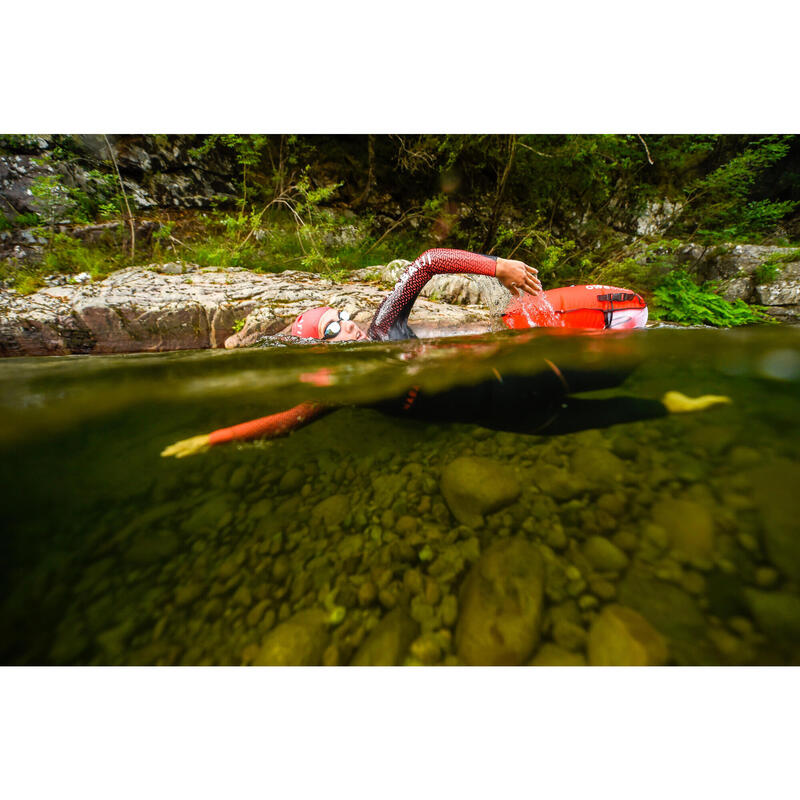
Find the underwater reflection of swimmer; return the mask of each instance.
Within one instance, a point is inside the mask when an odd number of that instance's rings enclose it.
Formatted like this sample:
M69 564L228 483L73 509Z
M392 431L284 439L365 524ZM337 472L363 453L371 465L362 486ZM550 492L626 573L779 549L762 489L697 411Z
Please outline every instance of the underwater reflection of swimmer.
M473 386L466 386L435 393L413 388L403 395L365 406L390 415L430 422L475 424L495 430L549 436L662 417L668 414L700 411L731 400L725 396L708 395L692 399L678 392L668 392L659 400L626 396L603 399L577 398L571 394L617 387L628 377L630 369L585 370L560 369L548 361L548 368L532 375L501 375ZM290 410L177 442L163 450L162 456L186 457L225 443L283 436L334 409L317 403L304 403Z
M502 375L475 385L434 393L412 388L402 396L381 401L368 406L388 414L426 421L471 423L498 430L541 435L556 435L705 409L714 405L730 402L729 398L712 395L691 399L677 392L669 392L660 400L630 397L603 399L574 398L573 394L618 387L630 373L631 369L560 369L548 360L544 369L532 375ZM343 313L329 307L319 307L303 313L292 324L293 335L330 342L415 338L406 320L421 289L433 274L453 272L493 275L509 288L519 290L534 298L542 293L535 269L523 263L454 250L431 250L422 255L406 269L394 289L377 311L366 333ZM282 436L333 409L318 403L303 403L289 410L175 443L162 452L163 456L185 457L224 443Z

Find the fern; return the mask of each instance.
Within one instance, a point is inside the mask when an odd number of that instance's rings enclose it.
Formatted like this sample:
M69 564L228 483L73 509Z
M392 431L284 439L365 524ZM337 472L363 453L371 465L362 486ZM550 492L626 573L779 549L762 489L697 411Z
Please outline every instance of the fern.
M719 327L732 327L757 323L774 322L760 307L748 305L739 299L731 303L706 288L696 285L685 271L677 270L668 275L654 293L652 306L655 318L691 325L703 324Z

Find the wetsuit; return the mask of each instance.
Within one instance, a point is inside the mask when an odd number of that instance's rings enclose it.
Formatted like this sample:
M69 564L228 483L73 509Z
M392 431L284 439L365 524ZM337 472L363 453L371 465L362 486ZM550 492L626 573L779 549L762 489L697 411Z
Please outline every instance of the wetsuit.
M496 430L554 435L667 415L666 407L658 400L624 397L603 400L573 398L570 394L616 387L624 381L631 370L561 370L548 360L540 372L530 375L501 375L473 386L461 387L437 393L430 393L414 388L401 397L384 400L369 406L388 414L428 421L472 423ZM465 273L495 276L496 257L448 249L434 249L425 252L406 268L392 291L377 310L368 330L368 337L373 340L391 340L416 338L408 323L409 313L422 288L433 275L445 273ZM318 403L303 403L292 409L211 433L208 441L213 445L231 441L282 436L333 409Z

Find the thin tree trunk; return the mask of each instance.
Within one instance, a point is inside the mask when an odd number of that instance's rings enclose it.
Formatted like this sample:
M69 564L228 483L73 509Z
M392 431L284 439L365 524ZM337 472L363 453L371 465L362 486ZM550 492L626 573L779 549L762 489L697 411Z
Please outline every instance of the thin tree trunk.
M368 173L366 185L362 193L354 202L354 206L359 206L367 200L373 188L375 180L374 173L375 162L374 141L374 135L370 134L368 137L367 147L368 151Z
M502 174L499 180L486 237L484 243L483 248L489 255L494 248L493 246L489 249L496 232L499 223L499 219L502 208L503 197L508 179L512 169L517 145L517 136L512 134L509 138L509 156Z
M131 262L133 262L135 254L135 227L133 217L116 159L107 136L103 133L103 137L105 141L115 169L118 179L127 212L127 220L130 228L131 240Z

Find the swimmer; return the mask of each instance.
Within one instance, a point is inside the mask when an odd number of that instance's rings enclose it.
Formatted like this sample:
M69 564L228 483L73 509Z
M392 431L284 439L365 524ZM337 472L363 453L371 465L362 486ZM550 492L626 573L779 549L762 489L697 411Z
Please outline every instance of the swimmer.
M710 395L692 399L677 392L668 392L660 401L642 398L577 399L572 394L616 387L623 382L631 370L563 370L547 360L542 370L532 375L499 375L490 381L437 393L412 388L406 395L370 405L385 413L430 421L471 423L498 430L545 435L555 435L679 413L693 412L731 401L726 397ZM382 302L366 331L342 312L327 306L313 308L299 315L291 326L292 335L326 342L395 340L417 338L407 323L410 311L422 288L434 274L463 273L494 276L511 291L536 296L543 292L537 270L522 262L458 250L436 249L425 252L406 268L389 296ZM161 456L183 458L228 442L284 436L334 408L310 401L280 413L180 441L162 450Z

